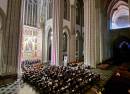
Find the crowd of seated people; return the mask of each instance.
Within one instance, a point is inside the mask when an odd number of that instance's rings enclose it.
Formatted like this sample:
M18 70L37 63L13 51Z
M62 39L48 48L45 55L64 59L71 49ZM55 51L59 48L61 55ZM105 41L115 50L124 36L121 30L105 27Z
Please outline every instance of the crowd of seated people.
M71 67L75 67L83 65L81 64L83 63L72 62L67 64L67 65Z
M24 71L23 76L23 81L28 84L35 89L38 93L43 94L84 94L86 92L87 86L88 84L89 86L98 81L99 81L100 77L101 76L92 72L86 67L79 67L75 68L62 66L47 66L44 68L35 68L33 67L29 69Z
M41 63L41 60L37 59L35 60L26 60L22 61L22 62L21 66L23 71L29 70L32 69L40 69L41 68L42 70L43 66L43 63Z

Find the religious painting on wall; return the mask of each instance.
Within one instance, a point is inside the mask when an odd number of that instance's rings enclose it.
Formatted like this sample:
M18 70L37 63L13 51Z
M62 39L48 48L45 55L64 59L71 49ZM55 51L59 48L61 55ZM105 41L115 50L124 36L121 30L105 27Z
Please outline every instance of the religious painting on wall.
M22 49L21 56L21 60L28 60L37 59L41 59L42 57L42 37L41 33L42 33L39 29L31 27L25 26L24 27L23 35L21 36L23 36L22 41Z
M33 50L33 44L32 40L30 40L26 39L25 42L25 52L32 52Z
M35 36L24 36L23 45L24 46L23 50L24 58L27 59L31 59L37 57L37 49L35 49L37 45L36 41L35 41L37 37Z
M37 42L37 31L31 28L27 27L27 29L26 27L23 33L23 42L22 46L23 44L22 55L22 60L30 59L34 59L37 58L37 49L36 49L38 45Z

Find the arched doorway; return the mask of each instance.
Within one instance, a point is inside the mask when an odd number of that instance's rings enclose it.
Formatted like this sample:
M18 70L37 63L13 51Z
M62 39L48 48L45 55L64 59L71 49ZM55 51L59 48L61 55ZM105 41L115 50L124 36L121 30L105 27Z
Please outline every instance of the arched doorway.
M52 36L53 33L51 28L48 33L48 43L47 41L48 45L48 49L47 47L48 51L48 63L51 64L51 63L52 59L51 61L52 56L51 58L52 54L52 46L53 34Z
M113 57L115 61L115 64L118 64L130 61L130 57L129 59L130 55L130 39L126 37L122 36L120 37L118 37L113 43Z
M65 31L63 34L63 62L66 63L67 63L67 56L68 58L67 49L67 33Z
M70 60L70 31L68 27L66 25L63 29L62 38L63 42L62 40L63 44L62 42L62 57L63 65L65 65L66 67L66 65Z

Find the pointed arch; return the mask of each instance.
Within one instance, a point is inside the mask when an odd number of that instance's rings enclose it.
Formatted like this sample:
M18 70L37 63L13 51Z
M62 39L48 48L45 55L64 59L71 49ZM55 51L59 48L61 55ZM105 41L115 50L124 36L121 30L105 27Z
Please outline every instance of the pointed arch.
M48 32L47 35L47 59L50 64L52 60L51 61L52 51L52 41L53 35L52 37L53 31L52 33L52 28L49 28L47 32Z
M109 25L108 25L110 29L113 29L126 28L130 26L129 21L129 11L128 2L121 0L114 0L116 1L112 0L109 5L107 9L108 20L109 22L108 21Z
M69 26L64 26L63 29L63 33L66 32L69 39L71 36L70 35L70 31L68 27Z
M67 44L65 46L66 46L65 48L66 48L66 51L65 52L63 51L63 59L64 59L64 56L67 56L68 61L67 62L69 62L70 61L70 58L69 57L70 57L70 31L69 28L66 26L63 27L63 39L64 40L63 43ZM63 50L64 50L64 47L63 47ZM63 46L64 46L64 45Z
M82 24L83 24L84 15L82 15L84 10L84 5L83 0L75 0L76 14L76 24ZM82 22L82 23L81 23L81 22Z

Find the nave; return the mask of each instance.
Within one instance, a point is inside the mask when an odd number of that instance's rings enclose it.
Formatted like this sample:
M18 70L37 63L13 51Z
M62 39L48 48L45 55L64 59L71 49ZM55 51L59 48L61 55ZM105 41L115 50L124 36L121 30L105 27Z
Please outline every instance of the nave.
M41 94L76 94L85 94L86 90L87 90L87 86L93 85L95 83L100 80L100 75L94 73L89 70L89 67L79 66L74 67L66 66L68 67L62 66L51 66L53 65L43 68L42 66L41 68L33 67L29 68L26 66L27 67L23 74L23 80L31 86L37 91ZM25 65L27 65L26 63Z
M112 67L106 68L108 69L97 68L95 69L88 66L84 66L83 64L70 64L67 66L57 66L51 65L43 66L39 61L39 60L32 61L26 60L22 66L23 72L21 77L18 77L17 81L12 82L6 86L1 86L0 89L1 94L123 94L125 91L125 94L129 94L129 80L126 78L129 78L129 72L130 71L126 72L126 65L125 63L118 66L110 65ZM105 64L109 64L108 63L104 63L104 65L102 64L102 66L106 66ZM128 65L127 65L128 67L130 66Z
M108 94L129 94L130 88L130 33L130 10L130 0L0 0L0 94L19 94L52 93L69 93L73 94L78 93L84 93L93 94L97 93Z
M104 85L112 75L112 71L110 70L106 70L94 69L87 66L85 66L82 64L68 64L70 65L66 67L62 66L44 66L40 63L38 61L40 60L33 61L29 61L29 60L24 62L22 67L23 71L23 76L19 78L20 79L16 81L5 87L0 88L1 93L4 94L4 93L7 94L29 94L94 94L94 92L101 92ZM91 89L92 87L92 91Z

